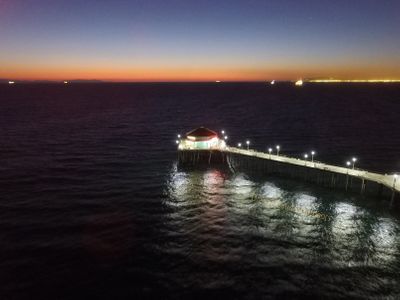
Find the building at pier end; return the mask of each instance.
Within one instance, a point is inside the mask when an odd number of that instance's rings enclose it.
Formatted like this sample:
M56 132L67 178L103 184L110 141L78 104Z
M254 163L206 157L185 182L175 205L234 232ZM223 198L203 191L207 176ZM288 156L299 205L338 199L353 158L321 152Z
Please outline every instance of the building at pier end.
M195 129L188 132L179 142L178 149L183 150L213 150L224 149L226 146L224 139L219 137L218 133L209 129L205 127L200 127Z

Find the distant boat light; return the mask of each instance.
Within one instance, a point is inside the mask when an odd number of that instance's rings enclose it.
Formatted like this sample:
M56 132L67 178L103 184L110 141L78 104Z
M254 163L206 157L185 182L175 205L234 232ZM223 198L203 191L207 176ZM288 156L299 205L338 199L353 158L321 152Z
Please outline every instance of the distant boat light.
M301 79L295 82L296 87L297 86L302 86L303 85L303 81Z
M275 80L273 80L269 83L272 85L276 84L275 83Z
M218 83L222 82L219 80L214 81L217 83Z
M67 84L68 84L68 81L65 81L62 83Z
M8 84L12 85L12 84L16 83L13 81L9 81Z

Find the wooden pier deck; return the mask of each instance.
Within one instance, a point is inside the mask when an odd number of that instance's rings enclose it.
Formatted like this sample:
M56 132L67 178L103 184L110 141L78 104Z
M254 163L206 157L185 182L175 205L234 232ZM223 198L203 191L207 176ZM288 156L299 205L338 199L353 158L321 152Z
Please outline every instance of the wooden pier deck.
M391 192L393 201L396 194L400 194L400 179L393 174L381 174L355 168L336 166L313 160L314 161L267 153L250 149L248 150L241 148L226 146L217 148L203 149L192 149L185 147L178 148L178 151L183 153L179 157L181 162L185 162L190 164L194 164L199 160L201 156L210 164L212 156L219 158L223 162L229 162L233 156L261 159L266 162L276 163L308 170L312 171L332 174L331 185L335 186L337 180L347 190L352 188L352 178L359 179L361 193L365 192L367 183L374 183L382 188L384 187ZM286 173L296 173L295 169L290 170L286 169ZM383 192L380 188L378 193ZM217 155L219 152L221 156ZM185 155L186 152L189 156Z
M347 175L358 178L362 180L374 182L382 185L397 192L400 192L400 184L396 182L395 175L382 174L371 172L365 170L355 169L331 165L322 162L306 160L284 156L271 154L253 150L247 150L242 148L232 147L227 147L221 152L237 154L245 156L258 158L282 163L311 168L334 173L338 174Z

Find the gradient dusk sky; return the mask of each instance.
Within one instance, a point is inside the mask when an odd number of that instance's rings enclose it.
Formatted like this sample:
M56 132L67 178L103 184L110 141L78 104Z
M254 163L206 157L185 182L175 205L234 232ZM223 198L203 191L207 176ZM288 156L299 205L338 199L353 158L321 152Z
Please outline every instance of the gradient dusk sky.
M272 1L150 0L141 1L127 0L64 0L0 0L0 78L11 79L65 80L72 79L96 79L120 81L188 81L241 80L245 81L279 79L295 80L300 78L331 77L346 79L400 78L400 0L394 0L278 0Z

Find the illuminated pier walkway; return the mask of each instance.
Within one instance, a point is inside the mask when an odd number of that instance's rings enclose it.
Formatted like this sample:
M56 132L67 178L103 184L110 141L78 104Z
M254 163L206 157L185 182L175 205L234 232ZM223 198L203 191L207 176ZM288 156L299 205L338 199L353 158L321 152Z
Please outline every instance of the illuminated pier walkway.
M331 165L317 161L313 161L256 151L251 149L247 150L242 148L232 147L224 145L223 147L213 147L209 149L196 149L185 147L181 144L179 148L179 161L183 163L194 164L200 160L207 161L209 165L213 157L214 158L222 159L222 162L226 162L235 171L234 162L241 161L244 157L260 159L268 163L278 163L283 167L275 167L275 171L279 173L285 173L291 175L295 175L297 168L308 170L314 174L314 178L318 182L322 174L332 174L329 185L333 187L338 186L344 186L347 191L349 189L354 190L355 184L351 178L358 179L360 183L359 187L359 191L363 194L366 190L367 183L373 183L381 187L378 192L381 195L383 186L391 192L391 198L393 202L396 195L400 193L400 184L397 183L398 179L398 175L381 174L364 170L356 169L349 167L343 167ZM295 168L284 168L283 166L291 166Z
M358 178L365 181L369 181L384 185L385 186L396 191L396 192L400 192L400 184L396 184L397 175L380 174L363 170L347 168L326 164L321 162L298 159L280 155L276 155L257 151L253 150L246 150L241 148L231 147L225 147L227 148L219 150L226 153L231 153L273 161L283 163L304 167L311 168L334 173L338 174L347 175Z
M200 127L187 133L183 139L180 134L176 142L178 146L179 161L183 164L195 164L200 161L204 161L210 163L214 161L225 163L234 171L244 165L248 168L251 164L253 169L258 169L263 168L264 172L274 172L280 174L287 174L292 177L297 176L318 182L333 187L344 186L346 190L353 190L359 182L360 192L365 193L367 182L371 191L378 186L378 193L381 194L384 187L391 192L393 201L396 194L400 192L400 185L396 174L389 175L371 172L354 168L355 158L353 158L353 164L347 161L347 167L335 166L320 162L313 159L315 152L311 152L311 160L307 160L307 155L304 156L305 159L296 158L279 155L279 146L277 146L277 153L272 155L272 148L270 148L268 153L257 151L249 148L250 142L246 140L247 150L240 147L241 143L238 144L239 147L232 147L225 144L228 138L222 130L223 139L214 131L204 127Z

